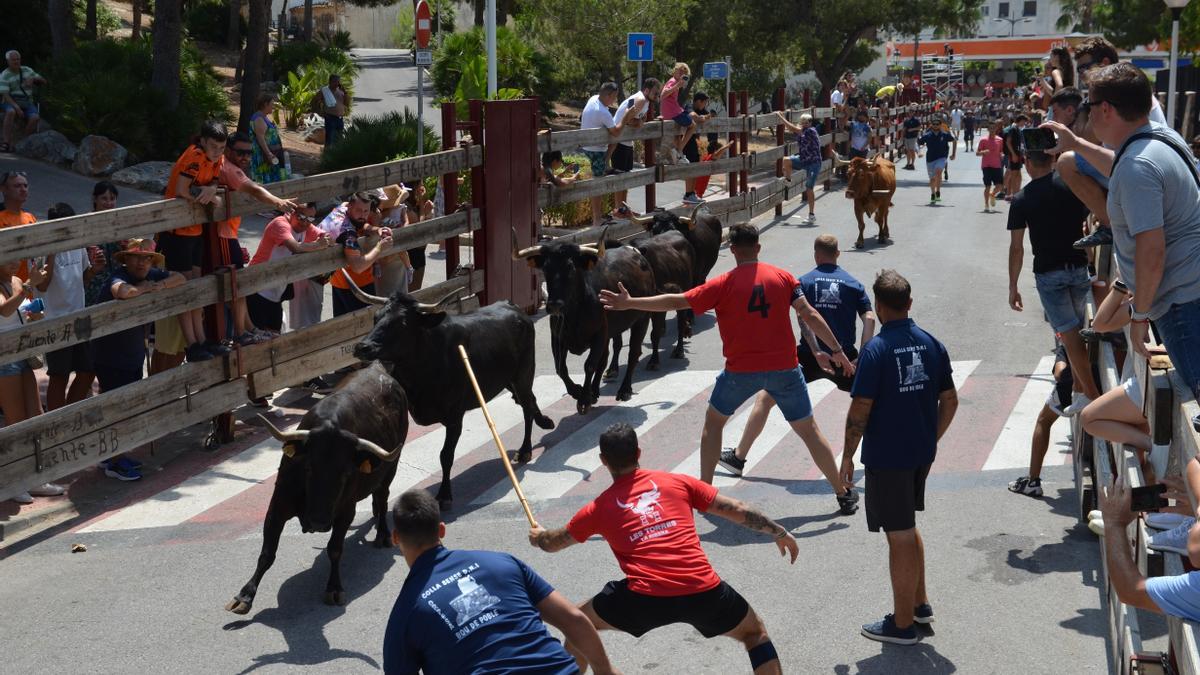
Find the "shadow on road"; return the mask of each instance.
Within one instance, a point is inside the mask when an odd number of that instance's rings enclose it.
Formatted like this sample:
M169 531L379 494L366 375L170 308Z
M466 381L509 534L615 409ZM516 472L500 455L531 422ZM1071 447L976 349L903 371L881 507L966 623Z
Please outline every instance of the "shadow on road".
M325 636L324 627L353 607L354 601L379 585L400 554L398 549L376 549L368 541L375 524L372 519L348 532L342 559L343 584L347 595L347 608L324 605L322 599L329 572L328 559L322 546L308 569L285 580L279 588L276 606L258 612L248 619L233 621L223 626L223 630L234 631L257 623L278 630L287 643L287 648L280 652L254 657L253 663L238 673L242 675L270 665L312 666L344 659L359 661L376 671L382 666L365 653L332 647ZM270 602L269 594L259 592L258 602Z
M848 665L842 664L834 667L834 671L837 675L866 674L878 674L895 675L910 673L919 673L923 675L939 675L957 672L957 668L953 662L939 653L933 645L923 642L912 646L900 646L885 643L881 645L881 650L879 654L859 661L854 664L854 670Z

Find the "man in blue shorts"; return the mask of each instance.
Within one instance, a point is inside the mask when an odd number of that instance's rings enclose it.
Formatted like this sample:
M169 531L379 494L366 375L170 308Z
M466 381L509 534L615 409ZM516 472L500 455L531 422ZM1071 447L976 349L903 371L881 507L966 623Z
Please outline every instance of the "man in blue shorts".
M606 82L601 87L599 93L588 100L581 114L580 129L608 129L609 140L615 139L623 132L624 125L618 123L610 109L616 102L619 90L615 82ZM581 150L588 159L591 170L592 178L600 178L606 175L609 158L617 144L600 143L596 145L582 146ZM591 197L590 203L593 225L598 225L605 219L602 211L603 195Z
M947 170L948 161L956 158L957 145L953 136L945 127L945 121L938 119L918 140L918 144L926 146L926 158L931 194L931 204L935 204L941 201L940 190L943 179L943 172Z
M919 639L913 623L931 624L934 615L926 592L923 543L915 522L916 511L924 511L925 482L936 454L937 444L953 419L958 403L949 357L944 345L908 318L912 302L909 282L893 270L882 270L873 284L876 310L883 324L879 333L861 351L847 419L841 469L843 481L854 481L854 455L861 439L865 479L865 509L869 531L884 531L888 541L893 610L880 621L862 626L861 635L873 640L911 646Z
M454 675L484 672L513 672L542 675L565 675L579 673L575 658L547 631L543 620L561 630L574 649L585 656L597 673L615 673L592 621L523 562L511 555L486 551L450 550L441 545L446 531L436 500L425 490L411 490L400 495L393 508L392 541L404 556L410 570L388 620L383 647L383 670L390 675Z
M804 225L815 225L815 187L822 165L822 148L819 132L814 128L812 114L805 113L800 116L800 126L795 125L782 118L782 123L787 129L797 134L798 153L787 158L783 163L784 179L790 183L793 171L801 170L806 173L804 197L807 201L809 214Z
M21 54L15 50L9 50L5 56L8 67L0 72L0 111L4 112L3 131L3 141L0 145L0 152L12 152L13 132L18 120L25 120L26 134L33 134L37 129L39 118L39 109L34 99L35 87L47 84L46 79L27 66L21 64Z
M817 426L803 375L798 365L795 337L791 327L789 309L794 309L799 318L827 345L840 345L830 350L833 363L850 375L855 371L836 337L818 311L808 303L795 277L786 271L759 261L758 229L749 224L737 224L729 229L730 250L737 264L734 269L684 293L632 298L622 284L617 293L602 289L599 300L608 309L664 312L691 308L697 315L715 308L726 364L711 394L700 443L701 479L710 485L721 453L723 428L738 408L760 391L768 391L795 432L799 435L836 494L840 510L847 500L857 500L857 494L840 477L831 447Z

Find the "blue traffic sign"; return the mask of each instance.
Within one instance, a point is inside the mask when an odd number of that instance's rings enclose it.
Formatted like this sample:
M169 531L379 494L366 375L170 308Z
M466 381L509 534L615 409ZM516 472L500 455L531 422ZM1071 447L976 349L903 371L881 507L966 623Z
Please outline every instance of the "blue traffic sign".
M653 33L629 33L627 47L627 60L637 62L646 62L653 61Z
M706 79L725 79L728 75L728 64L724 61L720 62L712 62L703 64L703 77Z

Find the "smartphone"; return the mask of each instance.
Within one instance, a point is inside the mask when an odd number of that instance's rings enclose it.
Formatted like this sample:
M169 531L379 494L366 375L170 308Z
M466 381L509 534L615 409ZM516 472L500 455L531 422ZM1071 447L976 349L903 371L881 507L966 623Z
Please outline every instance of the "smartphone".
M1168 500L1160 496L1166 491L1166 485L1162 483L1143 487L1132 488L1131 493L1131 511L1136 512L1152 511L1164 507L1168 506Z
M1021 131L1026 151L1044 151L1054 147L1057 143L1056 139L1052 131L1048 129L1038 128L1028 128Z

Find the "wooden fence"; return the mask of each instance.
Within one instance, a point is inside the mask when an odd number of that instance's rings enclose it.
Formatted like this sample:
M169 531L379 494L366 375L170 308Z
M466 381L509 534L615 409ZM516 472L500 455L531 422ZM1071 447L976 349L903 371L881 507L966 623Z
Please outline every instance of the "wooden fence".
M116 390L0 428L0 499L70 474L197 423L216 417L245 402L355 362L352 346L371 329L374 308L366 308L206 362L185 364ZM725 160L681 166L655 166L654 145L676 132L673 123L655 122L625 130L618 140L641 140L646 147L647 166L632 173L583 181L567 188L529 185L527 194L541 205L557 204L624 189L645 187L649 209L654 207L654 186L660 182L721 173L729 174L729 196L706 203L706 208L731 223L748 221L800 193L781 178L782 161L794 150L785 141L780 116L795 120L805 111L818 120L832 120L832 109L809 109L759 115L735 115L710 121L703 131L726 133L735 144L733 155ZM394 232L395 250L447 241L448 280L415 294L426 301L461 289L464 310L476 307L487 280L486 256L477 251L474 268L455 276L459 235L485 234L486 210L481 183L506 180L507 176L484 177L485 147L464 139L463 147L453 147L461 130L484 140L480 105L472 105L474 120L460 124L445 110L443 152L269 185L274 194L302 200L320 200L403 181L413 182L429 176L441 176L447 188L446 201L453 211L459 172L472 171L472 206ZM102 304L4 331L0 340L0 363L7 363L183 313L187 309L220 305L257 291L336 270L344 264L340 246L234 270L221 269L172 289ZM215 236L213 221L260 211L262 205L242 194L231 194L220 213L207 212L182 200L162 201L0 230L0 260L18 260L157 232L206 221L206 236ZM608 141L607 131L583 130L538 135L536 153ZM884 152L894 153L896 127L886 111L873 110ZM748 151L749 132L773 126L778 145L760 153ZM509 251L508 222L484 240ZM595 243L598 227L564 235L580 243ZM641 229L625 220L610 231L610 236L629 237ZM847 141L844 130L822 135L822 144ZM821 177L828 187L833 162L825 160ZM521 188L504 194L521 195Z

